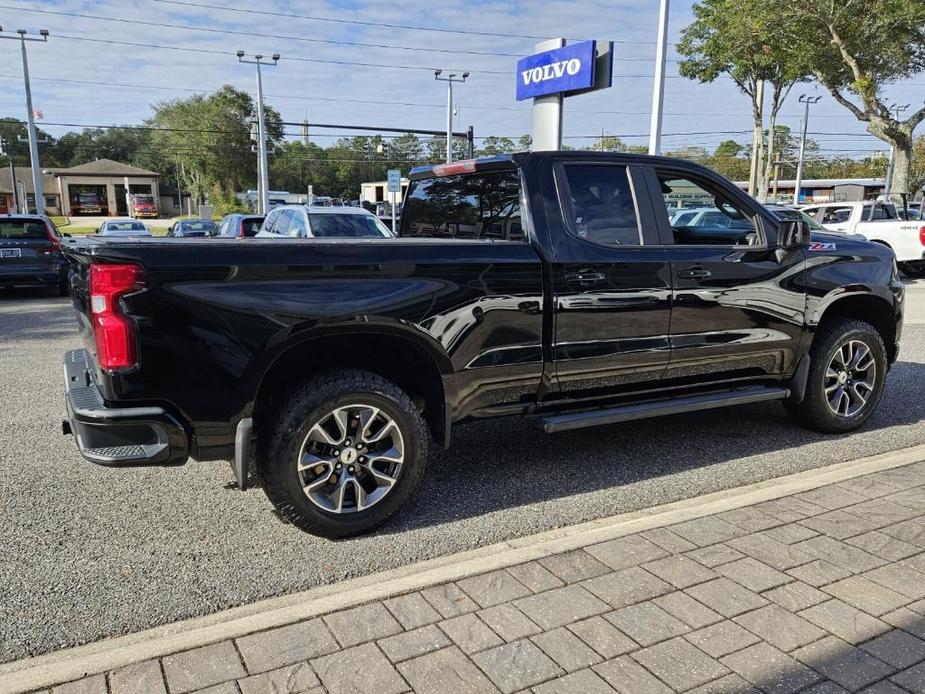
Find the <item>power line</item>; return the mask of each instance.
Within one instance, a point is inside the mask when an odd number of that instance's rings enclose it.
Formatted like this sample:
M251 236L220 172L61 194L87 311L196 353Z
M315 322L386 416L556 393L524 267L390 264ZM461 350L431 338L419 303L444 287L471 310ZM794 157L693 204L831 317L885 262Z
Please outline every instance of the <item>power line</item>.
M533 40L546 40L550 36L493 32L459 29L452 29L415 25L324 17L319 16L235 7L177 0L153 0L159 3L206 9L215 9L224 11L280 17L290 19L297 19L393 29L399 29L501 38L517 38ZM655 41L643 41L615 40L614 43L630 45L654 45ZM584 39L567 39L573 41Z

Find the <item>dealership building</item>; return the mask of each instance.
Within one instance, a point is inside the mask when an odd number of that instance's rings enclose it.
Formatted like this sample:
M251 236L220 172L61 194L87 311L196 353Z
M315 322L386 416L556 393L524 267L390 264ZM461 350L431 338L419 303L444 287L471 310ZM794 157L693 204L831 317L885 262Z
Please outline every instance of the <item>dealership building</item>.
M100 159L68 168L44 169L42 173L42 183L46 214L71 216L76 214L75 204L78 196L83 193L95 193L105 216L127 216L126 183L130 194L144 194L154 196L154 200L160 204L159 177L158 173L108 159ZM30 167L15 167L17 196L25 195L30 211L35 209L33 182ZM13 185L8 166L0 169L0 213L5 213L13 208Z

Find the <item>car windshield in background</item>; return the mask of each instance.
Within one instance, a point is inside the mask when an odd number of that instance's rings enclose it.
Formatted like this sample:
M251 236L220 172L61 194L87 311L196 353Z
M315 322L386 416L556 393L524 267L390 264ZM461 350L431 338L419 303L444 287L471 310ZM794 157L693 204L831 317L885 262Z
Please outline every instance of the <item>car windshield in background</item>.
M520 241L524 239L520 215L520 180L517 170L509 170L426 179L413 184L402 211L402 236L490 239Z
M0 239L37 239L48 240L48 235L44 223L40 220L0 219Z
M134 222L111 222L106 224L106 231L115 231L119 232L132 231L137 231L146 232L147 230L143 224Z
M312 236L322 238L336 237L347 238L385 238L390 237L391 233L386 226L375 217L363 214L313 214L309 210L309 217Z

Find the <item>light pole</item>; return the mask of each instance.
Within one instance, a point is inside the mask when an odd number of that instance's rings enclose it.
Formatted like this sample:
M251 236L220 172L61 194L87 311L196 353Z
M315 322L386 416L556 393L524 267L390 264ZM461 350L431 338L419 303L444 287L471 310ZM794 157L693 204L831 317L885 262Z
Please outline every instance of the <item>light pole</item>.
M669 0L660 0L656 58L652 106L650 125L650 133L648 154L657 156L661 151L661 133L663 110L668 25L669 5Z
M889 197L891 194L895 155L895 147L891 145L884 190L884 197L886 202L889 202ZM894 119L898 121L901 113L907 110L910 106L910 104L900 106L896 104L887 108L889 112L894 115Z
M803 93L798 99L799 103L805 104L797 168L795 184L793 204L798 206L802 179L808 123L810 105L818 103L822 96L817 96L811 97Z
M441 77L443 71L438 69L434 71L435 80L447 82L448 86L447 101L447 131L446 154L446 163L452 162L452 134L453 130L452 126L453 122L453 82L465 83L469 76L469 72L465 72L459 77L454 72L445 77Z
M46 42L49 34L48 30L42 29L38 31L40 38L27 37L28 32L22 28L16 31L17 36L3 35L3 29L0 25L0 38L20 41L21 45L23 72L26 100L28 130L36 212L38 214L44 214L44 199L42 187L41 172L36 135L29 74L26 44L27 41L37 41ZM26 201L22 200L23 212L28 212Z
M238 50L237 56L240 63L256 65L258 126L258 148L259 158L258 162L259 176L259 208L258 213L267 214L269 201L268 164L267 160L266 133L263 100L261 65L276 66L280 58L280 54L274 53L272 57L272 63L261 62L264 57L261 53L254 55L253 60L246 60L244 50Z

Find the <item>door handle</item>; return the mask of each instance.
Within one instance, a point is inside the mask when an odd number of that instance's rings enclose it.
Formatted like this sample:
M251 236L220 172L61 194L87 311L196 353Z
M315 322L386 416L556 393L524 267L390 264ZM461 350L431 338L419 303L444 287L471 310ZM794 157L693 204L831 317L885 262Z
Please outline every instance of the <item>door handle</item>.
M565 273L565 278L568 282L587 283L595 283L604 281L606 279L606 275L601 272L590 270L582 270L575 272L569 272Z
M698 267L697 267L677 271L677 277L684 279L703 279L711 277L712 273L708 270Z

